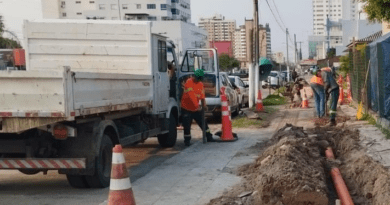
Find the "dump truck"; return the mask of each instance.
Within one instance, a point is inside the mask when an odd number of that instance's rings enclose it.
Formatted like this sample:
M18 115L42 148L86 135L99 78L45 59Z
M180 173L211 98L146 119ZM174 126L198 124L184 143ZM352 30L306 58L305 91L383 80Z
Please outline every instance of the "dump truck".
M144 142L147 138L157 136L159 142L162 147L171 147L175 145L177 136L177 128L180 110L176 96L169 97L170 84L167 72L167 62L174 62L178 67L174 46L163 36L151 33L151 22L68 20L24 21L26 70L0 71L0 79L2 86L0 93L0 169L15 169L25 174L47 173L48 170L58 170L59 174L65 174L71 186L79 188L103 188L109 186L113 145L120 144L125 146Z

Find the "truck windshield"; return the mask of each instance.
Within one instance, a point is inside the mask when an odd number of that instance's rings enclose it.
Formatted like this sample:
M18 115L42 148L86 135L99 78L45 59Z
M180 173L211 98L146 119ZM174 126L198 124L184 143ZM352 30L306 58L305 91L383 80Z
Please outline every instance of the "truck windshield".
M194 72L195 58L196 55L199 59L202 59L201 66L201 67L206 73L208 72L210 73L215 71L215 65L213 53L209 51L187 51L187 53L184 59L182 67L182 72Z

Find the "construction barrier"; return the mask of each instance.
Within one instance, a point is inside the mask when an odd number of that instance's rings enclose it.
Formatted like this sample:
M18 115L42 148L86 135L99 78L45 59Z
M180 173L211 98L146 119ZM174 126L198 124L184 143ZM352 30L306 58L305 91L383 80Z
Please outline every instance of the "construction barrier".
M260 89L258 92L258 97L256 105L256 111L259 112L263 112L264 110L264 108L262 98L262 94Z

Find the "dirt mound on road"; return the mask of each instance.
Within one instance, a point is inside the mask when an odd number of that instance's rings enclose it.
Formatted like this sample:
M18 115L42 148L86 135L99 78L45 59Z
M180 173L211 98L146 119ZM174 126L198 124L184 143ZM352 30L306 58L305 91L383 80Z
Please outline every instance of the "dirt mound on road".
M327 141L318 139L307 135L302 128L295 127L289 125L279 130L272 138L272 145L266 149L256 161L255 163L242 167L239 175L243 176L246 180L245 183L234 189L225 196L213 200L209 203L214 205L241 204L257 204L268 205L281 204L302 205L306 204L327 205L329 200L328 197L327 176L325 172L326 161L322 154L325 149L329 144Z

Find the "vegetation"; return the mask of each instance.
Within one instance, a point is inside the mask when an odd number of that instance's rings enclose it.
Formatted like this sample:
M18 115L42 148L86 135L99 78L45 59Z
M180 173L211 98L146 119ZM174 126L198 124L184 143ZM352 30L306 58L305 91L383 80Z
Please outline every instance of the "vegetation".
M221 70L225 71L229 71L233 68L235 67L239 67L240 66L240 62L236 59L232 57L231 57L227 54L221 54L219 57L219 63Z
M0 19L0 49L6 49L17 48L21 48L21 45L17 42L11 39L5 38L3 38L3 34L6 30L4 29L4 25L1 21Z
M332 48L328 51L330 52L327 52L327 56L328 60L330 58L332 58L336 56L336 49Z
M284 97L282 97L278 95L270 95L268 96L266 97L268 98L263 99L263 105L266 106L279 105L283 105L287 103L287 99Z
M278 111L278 109L276 108L270 107L266 107L264 108L265 112L263 113L259 113L259 115L262 120L249 119L243 116L242 117L238 117L232 120L232 126L235 128L259 128L268 127L266 126L270 123L268 119L271 115Z
M342 56L340 59L341 63L340 69L339 69L341 73L342 71L343 75L345 75L350 72L351 68L350 70L350 59L348 55L344 55L346 56Z
M388 0L362 0L362 1L367 3L364 9L368 15L368 20L376 22L374 21L380 22L385 21L390 22L390 14L389 10L390 6L390 1Z

